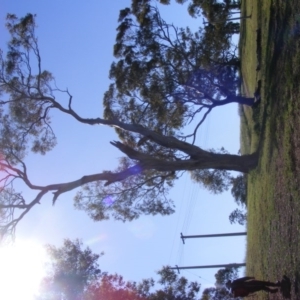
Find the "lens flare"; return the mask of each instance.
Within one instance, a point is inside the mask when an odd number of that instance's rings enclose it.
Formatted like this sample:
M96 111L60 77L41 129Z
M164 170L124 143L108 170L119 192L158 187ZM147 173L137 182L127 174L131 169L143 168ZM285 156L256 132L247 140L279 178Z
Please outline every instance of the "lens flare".
M24 300L30 300L35 299L34 295L38 293L40 282L45 275L45 263L47 259L46 253L44 247L33 241L25 241L21 242L17 242L12 246L0 247L0 279L1 283L0 294L0 299L11 300L21 299Z
M140 165L136 165L132 167L131 170L132 174L140 174L142 171L142 169Z
M108 196L103 199L103 203L107 206L109 206L113 205L114 201L114 199L110 196Z

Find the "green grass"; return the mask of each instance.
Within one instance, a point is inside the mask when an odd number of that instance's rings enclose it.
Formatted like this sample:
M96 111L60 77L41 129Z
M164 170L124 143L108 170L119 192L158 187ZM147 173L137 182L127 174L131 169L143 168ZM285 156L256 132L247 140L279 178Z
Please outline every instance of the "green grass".
M280 279L285 273L293 281L292 290L292 299L300 298L300 252L300 87L300 35L294 34L296 22L300 17L300 2L296 0L250 0L244 0L242 4L242 15L251 15L251 19L243 21L241 27L240 52L242 63L241 73L243 80L242 93L252 96L258 80L262 80L262 101L259 107L253 109L244 107L241 111L241 150L242 154L259 151L259 166L248 175L248 191L247 200L248 206L247 270L247 274L259 279L274 280ZM256 31L259 27L261 31L261 41L260 50L261 55L260 70L256 72L257 62L257 52ZM269 296L265 293L257 293L254 298L261 299L276 299L276 296Z

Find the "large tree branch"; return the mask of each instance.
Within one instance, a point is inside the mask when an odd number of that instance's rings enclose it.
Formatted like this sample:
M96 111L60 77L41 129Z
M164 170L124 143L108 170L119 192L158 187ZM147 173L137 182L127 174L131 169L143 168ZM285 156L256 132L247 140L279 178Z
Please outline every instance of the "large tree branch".
M25 201L13 202L8 206L6 202L0 205L0 210L11 210L11 220L1 227L1 231L2 235L9 233L13 235L17 225L30 210L37 204L39 204L42 199L47 193L52 192L53 196L52 200L54 204L60 195L87 184L99 181L105 181L104 186L127 179L128 177L136 175L148 170L153 170L161 172L171 172L172 175L177 171L188 170L207 169L211 168L216 169L235 170L241 172L247 172L255 166L257 162L257 154L243 156L211 153L204 151L195 151L196 146L185 143L171 137L164 137L165 142L172 145L175 149L177 144L181 149L184 145L186 153L196 153L189 159L184 160L160 159L156 158L152 155L140 152L126 145L119 142L112 142L110 143L128 156L128 157L137 162L134 166L129 167L119 172L111 172L105 171L101 173L84 176L71 182L52 184L45 186L38 186L31 183L27 176L26 168L22 162L23 171L20 170L8 164L1 166L8 168L12 171L11 175L22 180L30 189L39 190L38 194L30 203L26 204ZM15 208L22 210L21 214L17 217L13 217ZM193 149L189 152L187 148Z
M44 99L49 101L52 103L52 107L56 108L65 113L70 115L80 122L85 124L94 125L106 125L125 130L130 132L137 133L146 137L161 146L166 147L172 149L176 149L185 153L191 156L203 155L205 156L210 153L198 147L185 142L178 139L172 136L165 136L160 134L141 125L132 123L126 123L122 122L117 119L108 120L100 118L83 118L74 111L71 106L72 97L69 93L69 103L68 108L64 107L53 98L51 97L43 97ZM42 98L38 98L38 100L42 100Z
M238 155L224 154L220 154L208 152L205 151L205 156L201 153L197 153L195 156L191 156L191 159L181 160L176 160L158 159L153 157L152 155L143 153L135 150L128 146L120 142L111 142L112 146L113 145L132 159L139 161L139 165L142 170L149 169L154 169L158 171L165 171L163 172L172 171L192 170L201 169L211 169L232 170L241 172L246 173L250 171L257 162L257 156L256 154L240 156ZM198 148L199 147L189 144L185 143L193 148L194 147ZM169 137L164 137L167 139Z
M124 180L129 177L140 173L144 170L154 169L154 170L167 172L168 171L176 171L202 169L210 168L235 170L242 172L246 172L250 170L251 165L256 162L255 158L249 161L249 164L240 164L245 160L254 155L244 156L211 153L204 156L199 153L191 159L173 161L157 159L152 156L135 150L128 146L119 142L111 142L111 143L130 158L139 162L136 165L128 168L120 172L105 172L84 176L77 180L65 183L53 184L45 186L39 186L31 184L26 174L15 168L12 169L19 174L18 178L21 178L28 187L32 189L41 190L40 194L26 207L29 209L35 204L39 203L42 196L48 192L53 191L53 204L61 194L72 190L89 183L97 181L106 181L105 185ZM229 158L232 162L230 165L228 162Z

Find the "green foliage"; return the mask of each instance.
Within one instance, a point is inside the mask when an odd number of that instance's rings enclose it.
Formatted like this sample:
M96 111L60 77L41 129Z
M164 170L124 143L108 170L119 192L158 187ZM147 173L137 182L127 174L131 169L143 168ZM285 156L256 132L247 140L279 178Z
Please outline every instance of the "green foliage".
M236 63L237 59L234 53L230 48L229 36L223 35L217 38L215 34L205 34L201 28L193 34L189 28L177 28L173 25L167 24L161 17L157 8L150 6L148 1L134 1L131 10L127 8L120 11L119 24L114 51L114 55L118 60L111 65L110 78L115 82L110 85L109 90L105 93L103 102L105 107L104 116L109 119L117 118L125 122L137 123L167 135L174 134L201 112L203 107L209 107L213 100L217 100L229 93L235 93L237 81L236 74ZM136 138L123 133L121 138L133 142Z
M215 194L218 194L228 190L231 185L231 193L234 198L235 202L239 205L246 207L247 201L247 183L245 174L238 175L237 177L233 177L229 172L225 170L211 169L204 169L200 170L194 170L190 172L192 180L198 183L211 192ZM235 209L229 216L229 220L231 224L236 223L241 225L245 225L247 221L247 212L243 211L239 209ZM223 152L225 151L223 148Z
M141 289L143 288L138 288L136 282L126 282L121 275L115 274L111 275L111 274L104 273L96 284L89 286L84 296L83 300L97 300L101 299L110 300L146 300L146 298L141 295Z
M168 299L185 300L198 300L197 296L200 290L200 284L196 282L190 282L184 277L176 275L176 272L168 267L164 267L156 273L161 277L157 283L151 278L145 279L138 283L130 281L126 282L121 275L115 274L101 273L97 262L99 255L92 253L89 248L82 250L82 243L77 240L73 241L66 239L63 246L60 248L48 245L47 249L51 262L51 268L48 276L43 281L40 295L38 299L45 300L54 300L58 299L75 300L96 300L100 299L111 300L164 300Z
M104 96L104 117L110 120L117 119L123 122L139 124L164 135L172 135L179 134L181 129L199 114L203 114L194 132L194 137L198 128L205 118L204 110L214 106L221 99L230 94L234 94L238 83L236 71L238 64L238 59L230 48L229 36L222 36L218 39L213 32L205 32L201 29L194 33L188 28L177 28L173 25L167 24L161 17L157 8L150 6L148 1L133 1L132 7L120 11L119 24L114 51L117 61L112 63L110 71L110 78L114 81ZM125 144L156 157L176 161L179 155L183 156L176 151L162 147L146 139L141 143L141 136L117 128L116 130L120 138ZM191 177L216 194L228 189L229 174L225 171L217 170L201 170L192 172ZM162 178L159 173L152 173L153 178ZM149 180L149 172L143 180ZM133 214L129 219L136 218ZM90 210L87 205L84 209Z
M41 291L41 299L47 300L62 299L71 300L82 299L82 296L87 288L95 283L100 277L101 273L97 262L100 255L92 253L92 251L88 248L82 250L82 243L78 240L72 241L68 239L65 239L62 247L58 248L54 246L47 245L46 249L51 261L51 266L47 277L44 278Z
M104 182L98 181L84 186L82 191L78 192L74 200L74 204L76 208L87 212L92 219L98 221L108 219L112 216L117 220L126 221L130 221L138 218L141 214L150 215L168 215L174 213L174 206L173 201L168 198L169 189L173 186L173 182L176 177L174 173L167 172L160 172L152 170L143 171L139 166L134 165L130 159L124 157L120 159L120 165L116 172L126 171L131 175L124 180L105 186Z
M232 178L231 174L227 170L215 169L197 169L199 170L194 170L190 172L192 180L201 185L212 193L217 194L227 191L232 183ZM209 150L213 153L219 153L228 154L228 153L223 147L217 151L213 149Z
M245 225L247 221L247 212L244 212L239 209L235 209L229 216L229 220L231 224L236 223L237 223L241 225Z
M125 282L122 276L116 274L112 275L106 274L102 276L98 284L91 288L87 295L90 296L84 299L93 300L99 299L114 300L118 299L127 300L169 300L173 299L180 300L195 300L199 299L197 296L200 289L199 283L195 282L190 282L184 277L180 277L172 270L167 267L163 267L160 271L157 272L160 278L156 285L156 283L152 278L148 279L145 279L138 283L132 282Z
M247 204L247 177L245 174L241 174L241 175L231 179L232 186L231 193L235 200L238 205L246 206Z
M246 209L247 203L247 175L243 174L242 174L235 177L231 177L231 185L232 183L231 193L237 205L241 206ZM247 212L239 209L237 207L229 216L229 220L231 224L236 223L240 225L245 225L247 222Z
M19 206L23 207L21 206L25 204L25 201L22 195L22 193L18 193L14 188L10 186L5 186L7 187L1 187L0 200L0 228L5 225L9 222L11 221L11 211L4 208L10 205L15 206L21 205ZM0 238L0 242L2 242L3 234L0 229ZM0 171L4 171L1 165L1 159L0 161Z
M37 39L35 35L35 16L31 14L27 14L24 18L18 18L13 14L8 14L6 26L11 36L8 46L8 50L5 57L3 51L0 52L0 94L3 95L3 99L0 103L0 112L1 116L0 131L0 139L1 151L10 163L14 164L25 155L27 148L34 152L44 154L55 146L56 142L55 136L50 126L50 119L48 115L50 104L46 97L51 93L50 85L53 79L51 73L41 69L41 60L37 44ZM32 54L37 58L36 65L32 62Z
M233 297L225 287L215 288L217 287L212 287L210 288L206 288L203 292L201 299L202 300L225 300L238 299Z
M148 298L155 300L173 299L184 300L186 299L195 300L198 298L197 296L200 290L200 284L196 282L190 282L184 277L180 276L173 270L168 267L164 267L159 271L157 272L160 277L159 283L164 287L158 290Z
M229 172L225 170L220 170L206 169L204 170L195 170L191 172L191 177L195 182L199 183L204 187L214 194L218 194L228 190L229 186L230 186L231 180L230 174Z
M230 0L223 0L222 2L214 0L191 0L188 7L188 11L192 17L195 17L203 15L208 18L209 22L219 22L223 20L224 21L230 17L230 10L235 9L240 9L240 1Z
M216 280L215 287L208 288L204 290L202 295L201 300L212 300L233 299L233 295L229 292L225 285L228 280L234 280L238 278L238 268L236 267L229 267L231 268L227 268L219 269L218 271L215 275Z
M238 267L229 267L227 268L219 269L217 273L215 274L216 282L216 286L221 285L225 285L227 281L231 280L232 281L238 278L238 274L239 272Z

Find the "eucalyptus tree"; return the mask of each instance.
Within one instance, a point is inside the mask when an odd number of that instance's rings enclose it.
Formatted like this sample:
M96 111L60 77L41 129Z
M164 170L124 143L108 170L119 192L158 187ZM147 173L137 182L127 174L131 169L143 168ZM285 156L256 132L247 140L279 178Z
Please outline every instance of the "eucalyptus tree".
M215 275L216 282L215 283L216 286L221 286L221 285L225 286L226 282L230 280L232 281L238 278L239 272L239 268L237 267L228 267L220 269L219 269Z
M180 300L199 300L200 285L197 281L190 282L185 277L177 275L175 271L167 267L164 267L156 273L159 275L159 279L156 283L152 278L145 279L140 282L126 282L123 277L117 274L104 274L99 281L97 285L91 287L89 291L88 290L84 299L89 300L105 299L110 300L120 299L125 300L169 300L173 299Z
M245 225L247 222L247 212L245 211L243 211L237 208L238 209L236 209L230 213L229 218L230 224L237 223L240 225Z
M14 233L17 225L33 208L45 201L45 195L52 193L53 205L61 195L77 188L83 187L76 195L74 204L76 208L84 210L95 221L111 218L128 222L144 214L158 214L167 215L174 212L173 202L168 196L168 192L178 177L185 171L189 171L206 186L210 184L211 178L230 177L228 171L233 170L246 173L257 166L257 153L242 156L202 149L192 143L187 142L187 136L181 137L179 131L204 107L211 109L215 105L220 105L233 101L251 101L232 94L222 98L228 91L232 91L236 84L228 80L233 73L225 73L217 79L212 74L222 74L222 65L216 63L212 73L204 67L199 67L190 75L180 71L180 65L193 65L192 49L202 49L195 42L187 40L174 44L175 48L180 48L187 44L191 49L187 52L168 52L167 35L165 44L159 45L155 43L145 44L143 50L139 47L119 45L115 46L115 54L124 55L126 50L131 54L122 59L112 67L111 76L115 78L115 82L104 97L105 109L105 118L83 118L73 109L72 102L73 98L69 91L59 89L51 72L43 69L41 56L35 32L36 20L35 15L29 14L21 19L10 13L7 17L7 27L11 36L6 53L1 52L0 61L0 95L1 115L0 130L1 162L0 223L2 236ZM26 164L26 154L30 152L47 154L56 144L55 134L51 126L50 112L56 110L82 124L113 126L119 133L121 141L114 141L110 144L119 149L125 156L121 158L119 167L115 170L103 170L98 173L80 177L70 182L36 184L31 181ZM153 47L161 47L167 49L162 53L168 53L170 63L163 70L169 76L175 76L177 81L161 84L160 79L153 84L142 68L148 68L152 77L161 76L161 70L154 71L162 60L160 56L149 58ZM126 17L131 11L124 10L117 36L122 40L131 21ZM32 199L23 197L22 192L26 187L36 193ZM122 64L131 59L137 61L131 69L122 68ZM142 16L146 26L149 19L152 8ZM206 82L207 88L198 94L198 88L201 82ZM137 92L128 88L132 84L139 84L141 90ZM178 80L185 83L181 88L174 89ZM144 53L148 55L139 63L136 58ZM127 75L129 71L137 82L133 83ZM166 35L170 28L160 23ZM192 95L186 104L182 100L188 95ZM188 32L182 31L177 38L186 36ZM137 101L144 98L150 103L144 104L143 99L139 105ZM222 187L215 190L220 191L227 187L220 181ZM146 33L153 36L149 27ZM192 137L201 123L198 122ZM123 91L121 80L125 81ZM66 97L68 105L63 104ZM141 77L145 84L143 89ZM178 67L179 75L175 72ZM228 81L228 85L221 84ZM196 111L192 110L199 105Z
M243 210L236 208L229 216L229 220L231 224L233 223L237 223L241 225L245 225L247 221L247 214L246 210L247 206L247 176L244 175L246 174L243 174L231 179L232 184L231 193L235 201L238 205L239 206L241 206Z
M240 10L241 4L239 0L225 0L221 1L213 0L191 0L188 6L188 11L191 16L194 17L205 15L204 16L209 18L214 21L226 21L230 16L234 12ZM176 1L182 3L187 1Z
M235 94L240 82L236 72L240 62L231 47L229 36L222 35L222 38L217 38L212 31L200 29L193 34L189 28L178 28L171 24L167 24L161 17L157 8L148 4L144 4L133 9L126 8L120 12L118 31L114 48L114 54L117 60L111 65L110 78L114 80L104 98L105 115L107 119L115 117L124 121L137 123L154 129L166 134L172 133L193 120L197 120L197 129L201 124L207 115L213 108L231 103L237 103L252 106L255 98L247 98Z
M230 37L234 34L239 34L240 30L240 26L239 22L232 22L232 20L241 19L238 17L234 17L234 14L241 13L238 11L240 4L236 2L230 1L225 1L221 2L214 0L193 0L188 7L189 14L193 17L201 16L205 17L209 26L206 28L211 30L214 29L214 38L218 39L225 35Z
M204 290L200 299L203 300L225 300L242 299L240 298L234 298L232 294L224 287L212 287L204 289Z
M83 243L77 239L73 241L66 239L61 247L56 247L52 245L47 245L46 247L50 263L48 269L47 275L43 278L40 288L40 293L36 300L56 300L60 299L69 300L96 300L100 299L111 300L164 300L168 299L185 300L199 300L198 296L200 291L200 284L195 281L189 281L184 277L179 275L173 270L166 266L157 271L159 278L156 283L153 278L144 279L139 282L127 281L119 274L111 274L108 272L103 272L99 269L98 260L101 254L95 254L88 247L83 249Z
M77 239L73 241L68 239L65 239L62 247L56 247L52 245L47 245L46 249L50 260L50 264L48 268L46 277L43 278L41 285L41 294L38 300L54 300L58 299L73 300L80 300L84 298L86 292L89 288L97 283L102 275L98 264L98 260L101 254L94 254L89 247L83 249L83 243Z
M219 269L217 273L215 275L216 280L215 285L215 287L212 287L204 289L202 295L201 300L215 300L228 299L226 300L235 299L241 299L241 298L234 298L233 296L229 290L225 287L226 282L229 280L234 280L238 278L238 268L236 267L230 267L232 268L227 268Z

